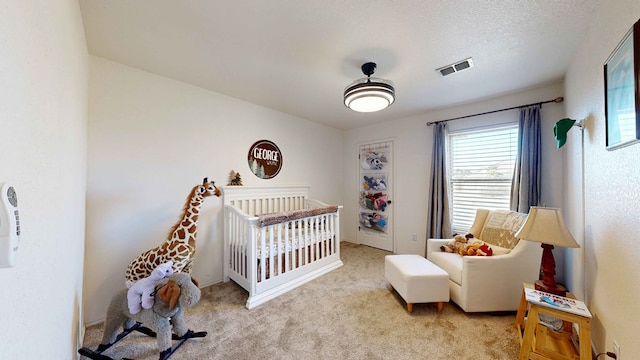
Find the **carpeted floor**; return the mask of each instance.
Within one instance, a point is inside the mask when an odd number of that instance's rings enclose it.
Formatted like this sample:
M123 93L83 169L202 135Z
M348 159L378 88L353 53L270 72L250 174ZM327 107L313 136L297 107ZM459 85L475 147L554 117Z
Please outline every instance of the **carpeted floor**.
M466 314L453 303L445 304L443 312L438 313L435 304L415 304L413 314L408 314L404 301L396 294L389 291L384 275L384 258L389 252L344 242L341 247L341 256L344 266L251 310L245 308L247 293L233 282L222 283L204 288L200 302L186 311L186 320L193 331L208 331L208 337L188 340L170 359L411 359L492 359L516 359L519 351L519 343L514 324L515 314ZM141 334L133 333L103 353L114 358L157 359L159 353L154 339ZM83 345L94 350L102 338L102 324L87 328Z

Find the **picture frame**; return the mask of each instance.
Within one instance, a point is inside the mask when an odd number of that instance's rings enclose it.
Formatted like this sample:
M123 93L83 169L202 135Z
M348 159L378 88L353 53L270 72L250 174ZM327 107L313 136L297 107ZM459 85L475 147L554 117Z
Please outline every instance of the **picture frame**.
M634 24L614 50L604 64L605 114L606 150L613 150L636 143L640 141L640 90L639 85L640 35L640 20Z

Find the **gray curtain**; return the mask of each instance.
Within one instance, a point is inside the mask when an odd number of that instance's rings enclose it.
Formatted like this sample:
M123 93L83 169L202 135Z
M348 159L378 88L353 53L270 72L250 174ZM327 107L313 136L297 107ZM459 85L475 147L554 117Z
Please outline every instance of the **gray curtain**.
M530 207L539 205L540 199L541 148L541 123L540 114L541 104L520 108L518 147L518 153L516 161L514 175L512 180L511 201L511 210L525 213L529 212Z
M449 205L449 195L448 188L446 146L446 122L434 123L433 138L433 148L431 168L431 176L428 207L427 234L427 238L450 238L452 235Z

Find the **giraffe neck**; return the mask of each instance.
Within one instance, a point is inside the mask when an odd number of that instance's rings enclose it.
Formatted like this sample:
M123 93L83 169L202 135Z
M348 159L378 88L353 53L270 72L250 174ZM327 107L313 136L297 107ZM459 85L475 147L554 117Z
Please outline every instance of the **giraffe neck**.
M169 241L171 243L175 242L186 243L194 247L197 234L197 227L200 209L204 198L198 192L194 192L187 200L184 207L183 213L180 219L173 228Z

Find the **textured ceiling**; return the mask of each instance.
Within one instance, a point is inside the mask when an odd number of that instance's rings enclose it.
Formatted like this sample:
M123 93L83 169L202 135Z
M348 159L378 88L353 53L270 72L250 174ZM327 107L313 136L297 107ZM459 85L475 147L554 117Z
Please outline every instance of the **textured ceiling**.
M443 0L307 0L80 0L89 53L133 67L338 128L349 129L538 86L562 79L572 55L587 29L599 0L529 0L525 1ZM378 64L375 76L394 81L398 100L390 107L377 113L356 113L343 106L342 94L345 87L363 75L360 66L369 60ZM435 69L468 58L473 57L474 68L443 77Z

